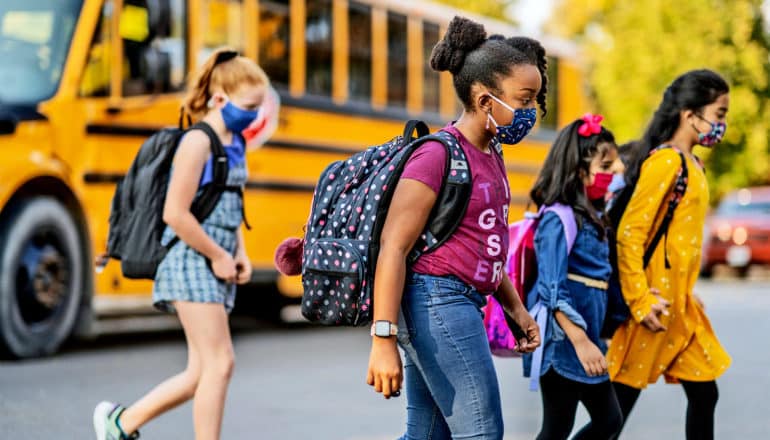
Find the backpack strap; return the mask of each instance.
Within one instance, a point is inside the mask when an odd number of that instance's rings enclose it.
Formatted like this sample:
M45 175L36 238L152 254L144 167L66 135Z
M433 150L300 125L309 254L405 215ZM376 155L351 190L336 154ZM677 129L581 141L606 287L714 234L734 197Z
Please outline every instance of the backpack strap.
M662 238L665 238L664 242L665 256L665 267L670 270L670 265L667 252L666 245L668 230L676 208L679 204L684 196L687 188L688 180L688 170L685 156L681 151L668 145L663 145L651 151L651 155L658 151L668 148L672 148L679 154L681 161L681 165L672 188L666 212L660 226L653 237L649 245L645 251L643 262L643 267L646 268L649 264L656 249Z
M415 149L426 142L435 141L442 143L447 151L445 170L445 178L431 213L425 230L418 238L408 260L411 265L422 255L431 252L444 244L449 237L453 234L463 219L469 203L472 190L471 179L471 172L467 158L458 141L451 133L441 130L435 134L421 137L414 141L411 147Z
M418 139L430 135L430 130L426 123L422 121L418 120L409 120L405 125L404 132L402 136L402 141L406 144L410 143ZM417 136L413 137L415 129L417 132Z
M541 215L547 212L553 212L558 215L564 227L567 244L567 250L569 255L575 243L578 230L577 222L574 213L573 209L569 206L559 203L558 203L541 208Z
M212 213L220 199L222 194L226 191L234 191L242 193L241 187L228 187L227 182L229 170L228 158L223 146L218 136L211 126L205 122L201 121L188 128L188 132L195 129L203 131L207 135L209 139L212 156L213 168L213 178L211 183L203 186L199 195L193 201L190 211L201 224ZM179 236L175 236L165 247L170 250L179 240Z
M554 212L559 218L564 228L568 254L570 254L575 242L578 231L578 227L574 212L570 206L558 203L539 208L538 217L540 217L547 212ZM538 391L540 375L544 353L544 345L540 345L533 354L530 378L530 391ZM530 313L536 321L542 332L544 332L548 323L548 319L551 315L547 308L539 299L530 311Z
M201 121L190 127L190 130L198 129L204 132L209 138L212 156L213 170L213 175L212 182L208 185L203 186L201 194L192 202L191 211L199 222L203 222L213 211L222 194L227 188L227 182L229 167L228 159L223 146L218 136L210 125Z

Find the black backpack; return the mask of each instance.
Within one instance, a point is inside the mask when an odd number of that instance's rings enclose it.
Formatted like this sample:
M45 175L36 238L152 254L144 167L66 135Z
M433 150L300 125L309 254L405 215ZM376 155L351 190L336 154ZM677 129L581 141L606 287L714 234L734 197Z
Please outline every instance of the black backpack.
M427 141L440 141L447 149L445 179L424 231L408 258L408 263L413 263L422 255L436 249L448 239L458 226L464 216L472 189L471 174L465 154L454 136L444 130L430 136L428 126L420 121L408 121L403 135L381 145L372 147L345 160L331 163L321 175L314 194L309 221L306 228L302 266L302 280L304 291L302 302L302 314L310 321L328 325L365 325L372 320L372 303L373 282L379 251L379 240L393 194L405 165L415 150ZM411 137L416 129L418 137Z
M609 218L613 231L609 236L610 260L612 267L612 271L607 292L608 302L605 317L600 335L604 338L611 338L619 326L626 322L631 316L630 310L624 299L620 285L617 260L617 248L616 231L625 209L633 194L635 186L630 186L623 189L615 196L616 200L608 212ZM676 208L683 198L687 188L688 180L688 170L686 160L681 150L673 149L680 155L681 165L676 178L670 192L667 208L660 226L645 250L642 266L646 269L657 247L662 239L667 238L668 230ZM663 145L651 150L650 156L663 149L672 148L668 145ZM667 252L665 258L665 268L670 268Z
M172 162L182 136L190 130L201 130L209 137L213 161L213 180L200 189L191 207L191 213L202 223L213 211L223 192L227 190L228 160L220 140L212 128L204 122L200 122L184 130L180 121L179 127L162 129L146 140L140 148L126 175L117 185L111 206L107 247L107 257L120 260L124 277L138 279L154 279L157 268L169 249L177 243L178 236L165 246L160 243L166 225L162 218L166 195L171 173Z

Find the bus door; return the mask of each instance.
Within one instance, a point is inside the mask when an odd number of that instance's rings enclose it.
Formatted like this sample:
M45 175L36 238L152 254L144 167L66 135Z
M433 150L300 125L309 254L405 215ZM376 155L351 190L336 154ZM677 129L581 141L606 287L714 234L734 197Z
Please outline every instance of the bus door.
M74 175L82 186L85 209L89 214L91 233L95 253L102 253L106 248L110 203L116 184L124 175L142 143L158 129L178 124L185 83L189 70L188 5L186 0L105 0L95 26L84 71L82 75L77 105L85 116L84 127L85 135L83 159L72 165ZM112 261L96 279L95 293L118 293L148 296L151 290L151 283L125 280L121 275L119 264Z

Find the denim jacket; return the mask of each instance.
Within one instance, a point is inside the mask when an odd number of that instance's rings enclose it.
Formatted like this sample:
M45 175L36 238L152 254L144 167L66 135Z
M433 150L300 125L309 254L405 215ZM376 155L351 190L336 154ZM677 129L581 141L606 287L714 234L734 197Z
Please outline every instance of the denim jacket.
M544 375L551 367L564 378L584 383L599 383L610 379L607 375L591 377L586 374L570 341L555 319L554 311L561 311L575 324L584 329L589 339L605 353L607 348L600 335L607 305L607 296L605 291L566 278L569 273L601 281L608 281L612 271L609 259L609 247L606 239L600 240L599 229L591 222L585 219L578 231L572 250L568 255L564 228L560 219L555 213L547 212L538 224L535 237L535 251L538 264L538 276L534 286L527 296L527 306L531 309L539 300L549 313L546 328L541 330L543 337L543 358L540 374ZM524 355L524 376L530 376L533 355Z

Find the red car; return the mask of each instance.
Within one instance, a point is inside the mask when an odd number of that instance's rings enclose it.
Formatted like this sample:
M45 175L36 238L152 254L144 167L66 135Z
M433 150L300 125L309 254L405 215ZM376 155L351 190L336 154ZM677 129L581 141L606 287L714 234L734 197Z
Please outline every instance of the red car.
M752 264L770 265L770 187L743 188L726 195L713 214L707 219L704 238L702 266L702 275L710 276L715 265L724 264L736 269L740 275L744 276Z

